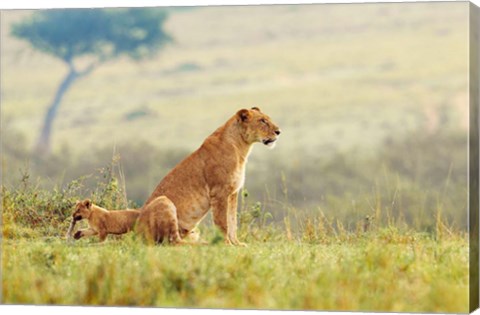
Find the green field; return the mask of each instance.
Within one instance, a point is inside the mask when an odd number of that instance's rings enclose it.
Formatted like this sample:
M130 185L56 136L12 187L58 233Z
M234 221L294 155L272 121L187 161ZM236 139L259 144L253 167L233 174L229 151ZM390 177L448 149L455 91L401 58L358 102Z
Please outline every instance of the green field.
M36 51L10 34L12 24L30 17L31 11L1 12L2 239L2 273L3 303L187 306L223 308L298 309L429 312L468 312L467 178L468 174L468 2L296 6L214 7L171 11L165 28L175 40L152 59L133 62L124 58L112 61L76 83L66 95L53 128L52 154L45 159L31 154L47 107L67 70L60 61ZM145 246L132 235L110 239L103 246L90 239L68 244L63 240L75 200L88 198L109 209L141 206L165 174L240 108L259 106L283 131L274 151L255 144L247 166L245 190L239 206L239 237L249 248L231 248L224 246L209 217L199 226L209 246L191 247Z
M23 187L14 192L3 191L2 292L4 304L55 304L221 308L349 310L411 312L446 312L463 313L468 311L468 242L466 233L452 231L438 218L433 233L419 233L398 222L385 226L379 226L374 222L366 228L362 223L355 231L347 231L339 222L332 222L319 213L306 219L296 219L301 225L294 230L291 225L292 215L287 215L282 225L268 221L269 214L253 203L242 199L239 218L240 226L239 237L250 245L245 248L225 246L219 232L210 224L200 227L202 239L211 244L202 246L149 246L144 244L132 233L122 237L110 237L105 244L98 244L97 239L85 239L71 243L64 240L78 183L71 183L68 189L54 192L37 190L25 181ZM101 185L96 192L101 204L116 206L122 194L110 185Z
M414 312L443 312L468 313L468 277L466 240L461 238L438 242L421 235L409 234L399 235L391 231L382 231L376 235L356 237L351 240L340 238L324 244L295 241L269 242L252 242L248 248L235 248L218 245L195 247L147 247L130 238L101 245L80 243L71 246L58 239L42 240L21 240L4 242L3 279L3 303L32 304L63 304L215 308L335 310Z
M433 232L420 232L378 210L376 220L362 221L350 232L340 221L329 219L321 212L302 217L297 209L288 208L283 223L271 221L272 216L260 203L251 201L245 192L239 206L239 239L248 243L248 248L224 246L221 234L208 220L200 228L202 238L209 245L187 246L147 246L133 233L120 237L111 236L102 245L94 238L71 242L64 240L71 217L72 207L82 188L81 182L72 182L63 190L49 191L41 190L30 184L26 175L23 184L15 191L3 190L2 288L3 304L45 304L222 308L347 310L351 311L442 312L464 313L468 311L469 274L468 261L468 233L451 229L438 212ZM114 178L99 184L94 193L94 199L104 206L114 208L125 207L122 192Z

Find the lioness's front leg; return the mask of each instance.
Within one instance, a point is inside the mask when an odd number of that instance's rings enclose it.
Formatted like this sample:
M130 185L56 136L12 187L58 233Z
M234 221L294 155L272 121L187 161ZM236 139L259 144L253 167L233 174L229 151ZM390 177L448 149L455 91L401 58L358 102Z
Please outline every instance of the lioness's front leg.
M236 230L237 232L237 210L238 192L236 192L229 196L228 205L228 211L227 215L228 223L228 236L231 242L235 245L242 246L246 246L246 244L238 240L237 237Z
M227 218L228 208L228 197L211 197L211 204L213 219L214 223L219 227L224 236L225 242L226 244L230 245L232 244L229 238L228 229L228 222Z
M74 239L78 240L79 239L83 237L87 237L96 235L97 233L98 232L91 228L86 228L88 229L78 230L74 235Z

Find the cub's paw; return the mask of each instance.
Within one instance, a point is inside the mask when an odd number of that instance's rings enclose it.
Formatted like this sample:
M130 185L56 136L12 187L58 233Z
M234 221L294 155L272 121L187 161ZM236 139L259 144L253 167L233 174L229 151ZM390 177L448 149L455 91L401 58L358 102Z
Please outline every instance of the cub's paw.
M77 231L74 235L75 236L73 236L75 240L77 240L81 238L83 236L81 231Z

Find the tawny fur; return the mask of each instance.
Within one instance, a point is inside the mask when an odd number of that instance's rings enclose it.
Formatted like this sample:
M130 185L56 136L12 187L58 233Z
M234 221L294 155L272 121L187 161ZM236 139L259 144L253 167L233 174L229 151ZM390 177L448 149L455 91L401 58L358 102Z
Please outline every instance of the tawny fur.
M257 107L240 110L223 125L207 138L199 148L170 171L158 185L143 207L141 211L148 211L148 205L161 196L165 196L171 200L175 206L180 236L188 235L205 216L211 208L214 222L224 234L226 244L243 245L237 238L237 203L238 193L244 183L246 162L253 144L257 142L262 142L266 145L272 146L280 133L279 129L268 116L261 112Z
M155 244L163 243L167 241L171 244L179 244L184 242L180 236L178 225L176 208L172 201L164 196L160 196L151 201L148 205L146 205L139 216L136 228L136 233L142 236L148 243Z
M98 235L100 242L103 242L106 238L108 234L123 234L133 230L134 227L140 212L139 210L120 210L110 211L95 205L89 200L87 199L83 201L78 201L75 207L75 211L72 216L75 222L84 219L88 219L89 228L77 231L74 235L75 240L84 237Z

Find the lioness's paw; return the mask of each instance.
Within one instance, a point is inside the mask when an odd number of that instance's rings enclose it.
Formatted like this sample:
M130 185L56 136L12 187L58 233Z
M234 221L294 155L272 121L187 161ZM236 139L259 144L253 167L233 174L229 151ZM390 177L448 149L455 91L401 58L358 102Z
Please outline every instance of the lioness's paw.
M229 240L227 244L237 246L243 247L247 247L247 244L239 241L239 240L235 238L236 239L231 240L231 241Z
M74 239L78 240L79 239L82 237L82 233L81 231L77 231L74 235Z

